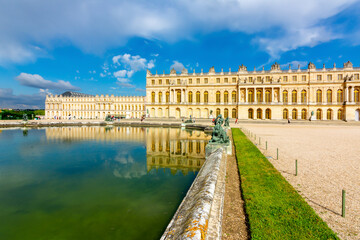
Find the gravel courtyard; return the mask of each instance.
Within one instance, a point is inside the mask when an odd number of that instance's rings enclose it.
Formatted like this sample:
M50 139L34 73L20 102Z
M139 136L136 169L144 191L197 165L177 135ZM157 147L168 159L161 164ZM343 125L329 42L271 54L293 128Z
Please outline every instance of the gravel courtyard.
M299 124L266 124L240 123L232 127L241 127L246 134L250 137L247 130L253 133L252 140L270 161L306 200L319 215L338 235L342 239L360 239L360 125L343 125ZM342 199L342 189L346 190L346 218L341 217ZM298 159L298 176L295 176L295 159ZM277 149L279 147L279 159L276 161ZM268 143L268 150L265 149L266 140ZM259 136L261 141L259 146Z

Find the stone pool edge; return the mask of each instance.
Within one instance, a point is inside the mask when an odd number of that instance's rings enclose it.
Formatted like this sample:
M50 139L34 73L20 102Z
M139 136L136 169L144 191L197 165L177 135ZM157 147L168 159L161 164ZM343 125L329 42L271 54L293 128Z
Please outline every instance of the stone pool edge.
M184 126L182 126L182 123L168 123L138 122L134 122L128 121L130 122L122 121L116 122L94 121L89 122L85 121L78 121L70 122L72 121L60 122L56 121L52 122L51 121L47 122L41 122L31 121L27 122L19 121L17 122L0 122L0 128L23 127L35 128L48 127L54 127L77 126L121 126L144 127L183 127L187 129L201 130L205 130L212 131L212 127L206 125L196 124L187 124Z
M225 187L226 165L227 156L226 152L220 147L207 156L205 162L194 181L170 222L160 240L177 239L189 239L193 240L212 239L221 239L221 232Z

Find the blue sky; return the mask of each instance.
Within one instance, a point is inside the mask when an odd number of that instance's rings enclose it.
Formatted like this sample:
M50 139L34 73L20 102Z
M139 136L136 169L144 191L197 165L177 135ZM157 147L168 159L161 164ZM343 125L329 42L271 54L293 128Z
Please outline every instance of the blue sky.
M234 0L211 0L154 1L136 0L129 1L113 0L56 0L52 1L42 0L0 0L0 108L43 108L46 93L59 94L68 90L92 94L137 95L145 95L145 83L146 69L168 73L172 67L179 71L184 67L191 71L200 72L202 68L206 73L211 66L215 66L216 71L231 69L235 72L240 64L244 64L251 70L255 67L268 69L276 60L286 69L290 63L295 69L299 63L303 69L310 60L319 68L324 64L331 68L335 62L340 68L344 62L350 60L356 67L360 67L360 1L304 0L300 1L278 0L269 1L265 0L238 1Z

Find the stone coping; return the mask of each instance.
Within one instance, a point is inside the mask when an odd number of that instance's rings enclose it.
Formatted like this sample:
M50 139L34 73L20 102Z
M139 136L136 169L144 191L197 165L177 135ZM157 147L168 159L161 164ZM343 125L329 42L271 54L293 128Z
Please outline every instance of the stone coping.
M39 121L30 121L26 122L20 121L0 121L0 128L21 127L37 128L44 127L52 127L75 126L121 126L144 127L174 127L178 128L182 127L181 122L178 123L174 122L155 122L121 121L110 122L100 121L45 121L47 122ZM209 126L200 124L188 124L183 128L189 129L200 130L204 130Z
M169 224L161 238L161 240L175 239L189 239L194 240L217 239L221 239L221 226L223 205L225 188L226 162L226 155L221 147L219 147L206 157L206 160L179 207Z

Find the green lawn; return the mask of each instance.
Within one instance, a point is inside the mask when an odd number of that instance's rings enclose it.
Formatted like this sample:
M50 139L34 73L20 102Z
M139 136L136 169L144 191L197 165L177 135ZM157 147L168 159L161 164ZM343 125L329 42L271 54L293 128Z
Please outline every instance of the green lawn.
M251 239L338 239L336 235L296 191L273 166L250 140L238 129L232 129L233 137L240 174L242 192L245 203L245 208L249 223Z

